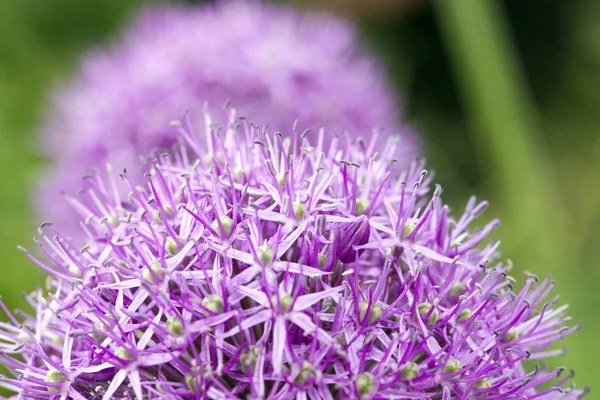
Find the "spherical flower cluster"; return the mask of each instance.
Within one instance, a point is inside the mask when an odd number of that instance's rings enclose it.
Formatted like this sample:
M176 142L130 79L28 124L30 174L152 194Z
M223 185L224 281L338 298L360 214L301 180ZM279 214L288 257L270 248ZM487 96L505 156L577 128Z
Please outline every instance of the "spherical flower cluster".
M398 165L407 166L418 147L411 130L400 123L395 98L388 88L382 66L368 54L360 50L352 24L331 16L299 12L281 5L263 4L257 1L231 1L203 6L165 5L145 9L122 39L109 49L96 51L83 60L78 76L68 85L60 87L48 112L48 118L41 132L44 154L54 164L42 180L35 201L39 214L56 222L70 220L70 211L60 196L61 191L72 193L81 187L80 171L109 162L119 169L127 167L130 179L139 181L144 171L138 167L138 156L146 156L156 147L168 149L177 141L168 126L170 119L188 109L200 109L207 100L215 118L226 120L227 114L219 108L228 101L235 103L241 116L250 116L256 123L269 124L273 132L289 129L290 121L300 120L300 131L309 128L316 132L321 124L328 127L327 142L333 132L369 137L374 126L402 137L403 145L398 148Z
M396 143L391 139L383 152L375 154L364 141L335 139L325 148L323 129L314 144L303 133L269 134L262 127L235 118L233 111L225 128L215 125L207 114L205 138L199 140L188 121L174 123L182 141L179 153L158 155L147 171L145 184L133 185L124 172L119 179L88 176L86 189L68 200L82 218L88 242L79 249L51 223L41 224L39 244L49 260L44 262L23 249L30 258L51 275L46 288L27 296L36 313L9 316L12 324L0 323L0 357L12 375L0 377L0 385L21 392L21 398L56 399L445 399L539 399L576 398L586 393L566 384L573 374L534 366L525 360L541 360L563 352L547 348L579 327L567 325L566 307L546 300L555 283L528 275L519 291L506 265L494 263L498 245L485 239L498 224L495 220L478 230L469 227L488 205L471 198L461 218L452 218L437 186L429 196L430 179L417 161L403 174L392 173L390 163ZM129 185L129 194L121 198L118 184ZM208 152L201 151L202 143L208 143Z

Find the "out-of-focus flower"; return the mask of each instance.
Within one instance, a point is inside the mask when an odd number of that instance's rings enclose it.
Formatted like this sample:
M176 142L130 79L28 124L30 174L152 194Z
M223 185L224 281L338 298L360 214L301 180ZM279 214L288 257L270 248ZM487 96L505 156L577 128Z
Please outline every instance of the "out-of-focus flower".
M205 139L197 139L189 122L175 123L184 144L178 153L161 155L149 165L145 185L133 185L124 173L122 177L131 192L122 198L115 178L89 177L86 191L67 199L84 220L88 243L78 249L51 224L41 224L39 242L49 261L25 253L52 276L45 291L38 290L27 298L35 309L34 315L9 316L12 324L0 324L0 356L12 375L0 377L0 384L19 390L24 398L124 398L173 399L196 398L342 399L405 398L418 399L461 398L509 399L524 398L577 398L586 392L565 386L572 374L530 366L525 360L540 360L563 353L547 348L579 327L567 325L566 307L546 300L555 283L529 275L518 292L505 264L495 264L498 242L483 243L498 222L494 220L479 230L468 227L488 206L470 199L461 218L453 219L441 201L439 187L428 197L430 179L417 161L404 174L392 173L389 162L396 147L392 141L377 155L362 141L335 140L325 148L322 129L315 145L297 131L289 136L265 133L257 126L235 119L233 112L225 130L215 126L207 115Z
M327 126L326 144L337 134L344 136L346 132L369 139L374 128L380 128L387 134L399 134L403 142L396 155L399 167L407 167L418 147L413 132L399 121L399 106L385 81L383 69L376 60L359 49L356 33L350 23L331 16L301 12L282 6L250 1L223 1L213 5L196 6L172 5L150 8L142 12L122 40L107 50L99 50L84 59L78 77L57 92L42 134L43 150L54 165L42 181L36 201L41 214L55 222L70 219L60 195L60 191L73 192L81 186L80 172L91 166L103 167L108 160L118 169L127 168L131 179L137 180L141 177L138 156L145 156L156 147L170 149L176 139L167 126L173 115L179 115L186 109L200 109L207 101L215 118L227 118L221 107L228 99L238 106L240 116L250 115L257 124L269 124L271 131L289 130L294 119L300 121L299 130L310 128L315 136L320 125Z
M372 0L370 1L356 0L297 0L295 2L299 5L329 10L337 13L354 17L359 17L363 18L367 16L371 17L376 16L388 15L395 12L401 12L421 5L427 1L421 0Z

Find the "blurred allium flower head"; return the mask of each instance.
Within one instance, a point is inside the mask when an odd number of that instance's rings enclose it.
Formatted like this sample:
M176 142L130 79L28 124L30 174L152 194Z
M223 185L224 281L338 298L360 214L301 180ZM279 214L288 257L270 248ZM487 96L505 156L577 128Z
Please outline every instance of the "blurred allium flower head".
M325 147L323 129L314 143L294 129L292 135L268 134L260 127L232 115L226 127L218 127L206 116L205 136L199 140L188 120L175 124L183 143L179 152L160 155L148 167L145 184L134 185L124 173L121 178L89 176L87 189L68 200L81 216L88 243L78 249L50 223L41 224L39 243L48 261L22 251L51 275L46 290L38 290L27 297L36 312L9 316L12 324L0 323L0 356L12 375L0 377L0 385L21 391L21 398L102 399L234 399L370 399L396 398L429 399L472 398L499 399L577 398L586 392L566 385L573 375L562 368L548 371L534 363L563 352L549 347L575 330L565 312L550 295L555 283L529 274L519 286L508 274L509 266L496 262L498 243L485 239L499 223L494 220L479 230L469 227L488 205L471 199L459 219L452 218L437 186L431 194L430 179L417 161L403 174L389 173L396 143L390 140L382 153L375 153L361 140L333 140ZM121 198L118 185L128 185L129 194Z
M355 136L369 137L376 126L391 134L399 134L403 143L395 156L399 166L408 166L418 147L416 139L409 128L400 124L396 100L387 87L383 69L374 58L359 49L356 32L350 23L331 16L299 12L281 5L263 4L257 1L232 1L203 6L163 5L145 9L120 41L108 49L95 52L84 59L78 75L71 83L58 91L48 113L49 117L42 131L43 150L54 165L41 182L41 195L36 198L40 213L57 221L70 218L59 195L60 191L73 192L81 186L80 172L91 166L102 166L109 160L117 169L128 168L130 179L137 180L143 172L138 166L138 155L147 156L154 147L170 149L176 140L167 123L186 109L200 109L205 101L210 102L215 118L228 118L217 108L229 100L238 106L238 114L251 116L256 123L269 124L272 132L289 128L290 121L300 120L299 130L309 128L316 132L321 124L328 127L326 142L336 133L343 135L346 130Z

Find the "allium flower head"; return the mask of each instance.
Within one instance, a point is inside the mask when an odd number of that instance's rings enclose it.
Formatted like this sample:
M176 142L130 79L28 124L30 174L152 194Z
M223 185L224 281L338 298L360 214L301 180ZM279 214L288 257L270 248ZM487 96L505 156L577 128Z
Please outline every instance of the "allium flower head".
M346 130L355 136L370 137L374 126L392 134L401 134L404 145L398 148L398 166L408 166L418 146L410 129L400 124L397 105L393 95L387 88L382 67L369 55L359 50L355 31L350 23L330 16L298 12L284 6L236 0L201 6L165 5L145 9L119 43L91 54L83 62L77 77L56 93L42 136L45 154L55 164L41 183L41 195L36 197L40 214L57 222L70 217L59 195L62 190L71 193L81 187L80 171L110 162L118 169L127 167L131 180L138 180L143 173L138 161L139 155L147 156L154 147L169 149L177 140L168 127L170 119L188 109L200 109L206 100L210 103L214 117L226 120L226 113L219 110L219 106L230 100L238 106L239 115L251 117L256 123L269 124L272 132L289 129L290 120L299 119L301 131L308 128L316 132L320 125L328 126L327 143L336 132L342 136Z
M120 179L89 176L86 189L68 201L82 217L88 243L78 249L50 223L41 224L39 242L48 262L24 252L51 276L45 289L27 296L36 313L9 315L12 324L0 324L0 355L13 376L0 377L1 384L21 392L21 398L93 399L391 399L536 399L577 398L586 392L566 385L573 374L526 364L563 353L548 347L577 329L550 295L555 283L527 274L524 285L517 285L504 264L494 262L499 244L484 239L499 224L496 220L477 230L469 227L488 205L471 199L460 217L454 220L441 200L439 186L430 193L430 179L417 161L403 174L391 173L390 158L395 151L392 140L379 155L361 140L333 140L330 146L323 146L323 129L314 144L296 130L289 136L265 133L261 127L236 119L233 113L226 127L218 127L206 116L206 137L199 140L188 121L174 124L184 142L178 153L160 155L148 167L145 184L133 185L124 172ZM120 198L119 184L129 185L129 195ZM208 143L208 152L201 151L202 143Z

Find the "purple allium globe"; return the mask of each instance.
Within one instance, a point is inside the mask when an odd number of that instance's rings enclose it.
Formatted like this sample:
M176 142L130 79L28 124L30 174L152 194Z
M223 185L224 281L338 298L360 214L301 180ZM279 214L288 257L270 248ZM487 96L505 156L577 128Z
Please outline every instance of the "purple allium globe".
M0 377L0 385L20 392L20 398L59 399L451 399L573 399L587 393L566 384L573 375L527 363L562 354L550 346L578 328L549 295L555 284L528 274L520 291L505 265L496 262L498 243L485 238L499 223L495 220L478 230L468 227L488 206L470 199L462 216L455 220L441 201L439 186L428 196L430 180L418 161L402 174L391 173L390 159L397 144L391 139L381 154L374 153L363 140L335 139L326 147L322 129L315 144L294 129L292 135L269 134L261 127L236 118L233 110L226 127L218 127L207 114L205 136L199 139L188 120L174 123L181 139L180 152L158 155L147 169L145 184L133 185L125 173L120 178L89 175L86 189L68 200L81 217L88 242L79 249L49 222L41 225L39 242L47 262L24 250L33 261L51 275L45 290L40 289L26 297L35 310L33 315L8 313L11 323L0 323L0 356L10 375ZM129 194L121 198L119 184L128 186Z
M229 100L238 106L238 114L251 116L256 123L269 124L272 132L289 129L290 121L300 120L300 131L309 128L316 132L320 125L327 126L326 143L334 132L369 137L375 126L402 137L403 144L395 155L401 167L407 167L418 148L417 141L411 130L400 123L397 103L386 82L384 71L378 61L359 49L356 33L350 23L331 16L299 12L281 5L263 4L257 1L232 1L204 6L166 5L147 8L140 14L122 40L106 50L95 51L83 61L78 75L67 87L61 86L48 112L49 117L41 133L44 153L54 164L41 182L36 202L39 214L56 222L71 220L70 213L60 195L61 190L71 194L81 186L80 172L91 166L103 166L109 161L119 170L127 167L131 180L139 181L143 172L138 166L138 155L147 156L154 147L169 149L176 139L168 127L169 120L187 109L200 109L206 100L212 105L215 118L226 120L227 116L217 108Z

